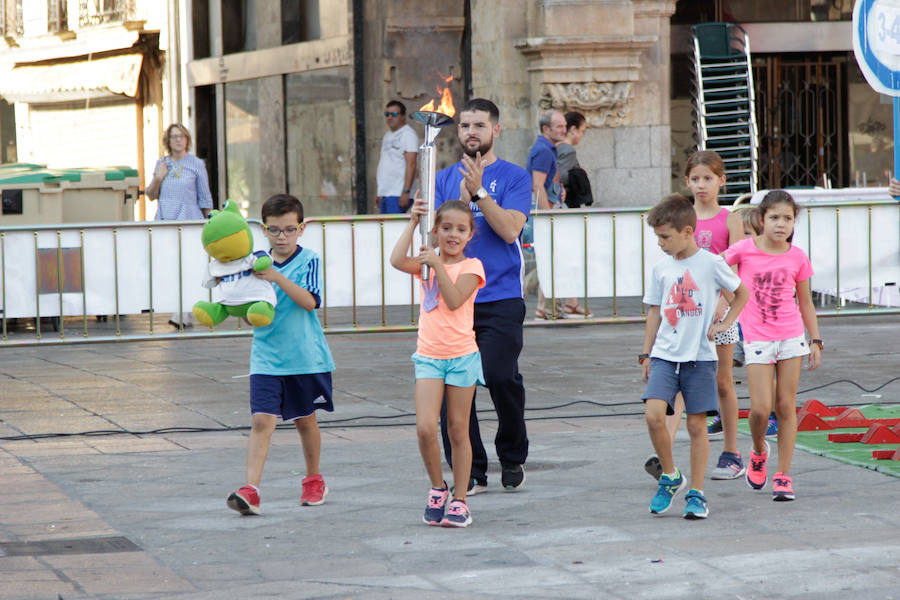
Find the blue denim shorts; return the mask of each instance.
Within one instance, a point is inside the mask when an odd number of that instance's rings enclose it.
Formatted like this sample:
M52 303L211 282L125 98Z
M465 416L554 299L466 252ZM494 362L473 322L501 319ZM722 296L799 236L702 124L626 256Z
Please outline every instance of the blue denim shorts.
M650 372L647 385L642 398L645 401L652 398L664 400L668 405L667 414L673 414L675 397L681 391L685 402L685 413L690 414L705 413L710 416L718 412L718 390L716 380L718 361L703 361L676 363L657 358L651 358Z
M460 357L448 359L439 359L424 357L415 352L411 357L414 363L416 379L443 379L447 385L459 387L467 387L485 384L484 379L480 352L476 352Z

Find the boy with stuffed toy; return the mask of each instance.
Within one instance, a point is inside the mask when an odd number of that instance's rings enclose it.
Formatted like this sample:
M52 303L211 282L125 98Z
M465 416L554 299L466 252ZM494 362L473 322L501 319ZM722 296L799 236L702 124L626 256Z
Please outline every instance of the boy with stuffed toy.
M271 245L272 266L254 273L254 278L273 284L277 297L272 326L254 328L250 365L250 400L252 419L246 467L246 484L228 497L227 506L245 515L260 514L259 485L271 438L279 417L286 422L292 420L300 436L307 476L302 480L301 506L322 505L328 490L319 469L321 438L315 412L318 408L332 412L332 374L334 362L315 311L321 304L321 263L317 254L298 245L297 241L304 229L302 203L292 195L278 194L269 198L262 207L262 220Z

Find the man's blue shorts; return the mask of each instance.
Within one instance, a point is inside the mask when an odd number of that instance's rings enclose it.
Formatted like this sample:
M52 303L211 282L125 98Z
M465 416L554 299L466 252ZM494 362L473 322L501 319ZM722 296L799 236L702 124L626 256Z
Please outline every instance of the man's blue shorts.
M381 214L402 214L407 211L404 209L400 208L399 203L400 196L383 196L380 201L380 210Z
M333 412L332 393L332 374L322 373L295 375L274 375L250 374L250 396L251 414L265 414L283 417L283 421L289 421L309 416L319 409Z
M676 363L657 358L651 358L650 372L646 388L642 397L644 401L651 398L664 400L668 405L667 414L674 414L674 403L677 392L681 391L685 402L685 413L690 414L704 413L711 415L718 413L718 390L716 380L718 361L703 361Z
M415 352L411 357L415 366L415 379L443 379L447 385L459 387L467 387L485 384L484 379L480 352L476 352L460 357L448 359L439 359L424 357Z

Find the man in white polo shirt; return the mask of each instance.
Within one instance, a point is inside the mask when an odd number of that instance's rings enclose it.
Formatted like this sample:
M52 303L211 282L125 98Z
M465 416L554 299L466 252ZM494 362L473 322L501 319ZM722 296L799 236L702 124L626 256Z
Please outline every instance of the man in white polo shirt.
M406 121L406 108L400 101L392 100L386 106L384 116L389 130L383 136L380 158L377 169L377 188L376 207L382 214L403 213L409 208L413 182L416 176L418 140L417 134Z

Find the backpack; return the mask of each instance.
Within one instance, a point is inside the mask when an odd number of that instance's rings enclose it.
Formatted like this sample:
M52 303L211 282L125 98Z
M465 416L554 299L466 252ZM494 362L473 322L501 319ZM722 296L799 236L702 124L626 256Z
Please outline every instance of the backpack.
M566 186L566 193L565 204L570 208L578 208L583 205L588 206L593 204L593 197L590 182L586 172L581 167L572 167L568 173L568 183Z

